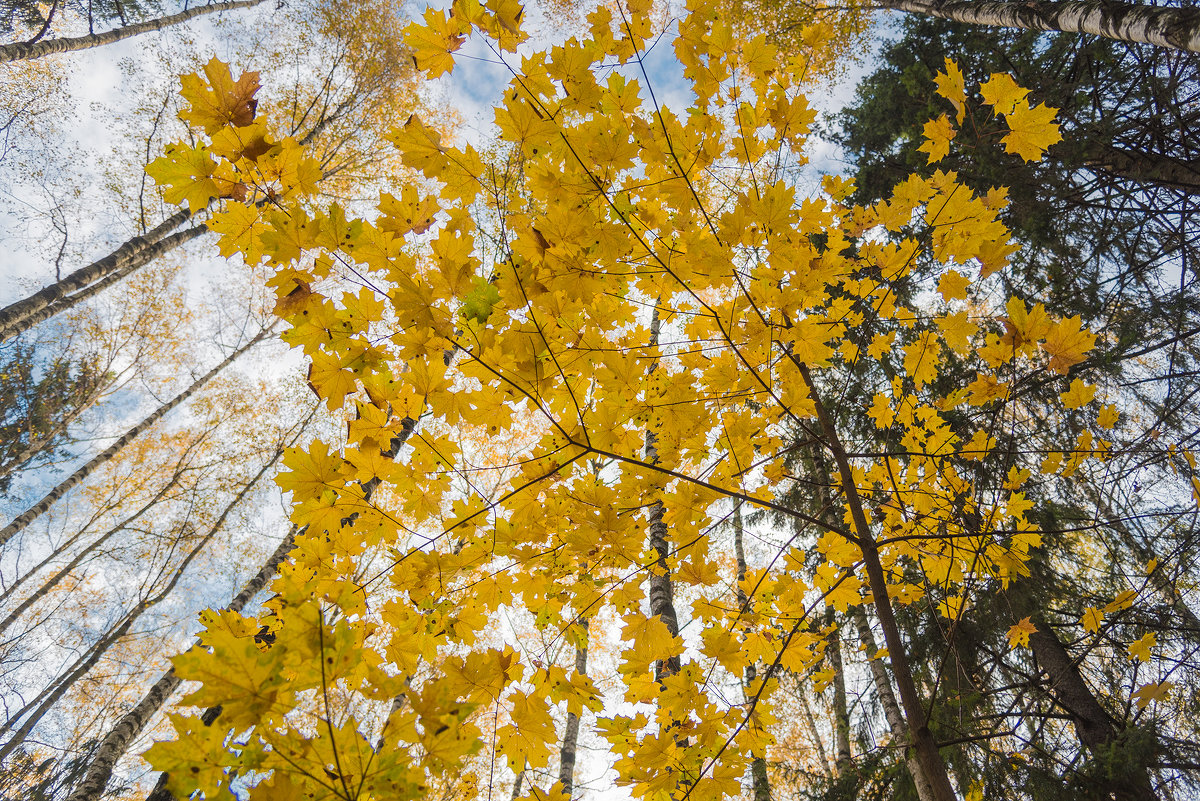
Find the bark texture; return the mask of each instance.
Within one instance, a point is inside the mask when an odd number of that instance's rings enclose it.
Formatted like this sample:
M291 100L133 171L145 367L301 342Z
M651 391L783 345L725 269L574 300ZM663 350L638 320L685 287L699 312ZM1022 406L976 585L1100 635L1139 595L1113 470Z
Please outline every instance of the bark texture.
M1124 730L1121 724L1110 715L1089 686L1076 661L1059 639L1040 610L1041 605L1028 595L1025 583L1019 582L1010 588L1008 595L1016 617L1029 617L1036 629L1028 639L1039 669L1048 677L1049 692L1055 703L1065 711L1070 718L1080 743L1093 755L1102 759L1108 757L1110 751L1121 749ZM1127 769L1105 778L1107 796L1121 801L1153 801L1159 797L1153 790L1153 783L1148 767L1130 762Z
M577 755L578 737L581 717L573 712L568 712L560 755L559 781L562 786L562 794L564 799L570 799L574 792L574 771ZM578 675L586 675L587 667L587 645L586 641L576 648L575 661L575 670ZM581 623L586 631L588 625L585 618Z
M144 235L128 240L110 254L25 298L0 310L0 344L9 339L95 295L166 253L205 234L209 230L204 223L179 231L175 230L200 213L180 209ZM352 104L347 100L320 119L298 142L304 146L311 144L328 126L348 112ZM263 0L253 0L252 5Z
M678 617L673 601L673 589L668 557L670 553L669 532L664 519L665 507L661 501L656 500L651 504L648 529L648 544L657 556L657 561L649 573L649 604L651 617L657 617L663 621L672 637L677 637L679 633ZM656 665L656 680L660 682L678 673L681 668L681 661L679 655L674 655L665 660L660 660ZM646 463L658 464L657 437L652 430L646 430L644 453ZM649 345L653 348L658 345L660 332L660 317L656 306L651 320Z
M88 292L94 283L107 280L106 286L112 283L116 274L124 276L180 243L174 240L168 248L161 245L178 227L193 217L192 211L181 209L143 235L128 240L111 253L31 295L0 310L0 342L8 340L39 322L91 296L96 290ZM204 231L204 226L196 226L200 230L189 238L194 238Z
M904 715L896 698L890 677L882 660L876 657L878 649L865 609L859 605L851 610L862 645L865 647L873 682L891 732L898 741L905 742L909 737ZM925 779L920 766L912 752L906 750L904 757L909 772L913 780L920 801L933 801L936 797L930 783Z
M81 467L54 488L33 506L12 521L0 531L0 545L1 547L54 505L56 501L102 466L126 445L148 429L171 410L185 402L236 359L268 336L271 329L267 329L228 356L219 364L170 401L162 405L136 425L130 429L105 450Z
M111 44L142 34L161 30L209 14L252 7L260 4L264 0L231 0L233 1L198 6L170 15L129 25L101 33L30 42L19 42L0 46L0 63L36 59L51 54L83 50Z
M747 569L744 546L744 526L742 514L742 501L738 499L735 503L733 514L734 544L737 572L737 596L740 610L739 614L747 612L751 603L744 587ZM752 801L770 801L771 795L765 756L756 754L751 761ZM756 665L751 664L746 667L743 679L743 691L748 701L755 692L753 688L757 675Z
M1084 165L1091 169L1141 183L1161 184L1191 193L1200 193L1200 163L1180 158L1173 158L1157 153L1142 152L1109 145L1098 145L1085 151Z
M1200 10L1192 8L1167 8L1097 0L1057 2L1050 0L1024 0L1018 3L999 0L882 0L877 7L942 18L968 24L1029 30L1092 34L1118 41L1144 44L1183 51L1200 52Z

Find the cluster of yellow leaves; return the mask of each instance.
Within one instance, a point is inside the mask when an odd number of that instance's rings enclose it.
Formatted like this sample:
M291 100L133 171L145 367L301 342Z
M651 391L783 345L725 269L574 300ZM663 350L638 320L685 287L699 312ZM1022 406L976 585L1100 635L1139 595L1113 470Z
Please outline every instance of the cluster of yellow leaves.
M231 197L212 223L226 252L271 262L287 339L310 358L309 386L334 409L350 407L346 442L290 453L282 480L304 532L273 590L270 648L259 648L246 626L212 620L203 651L177 660L181 677L203 681L192 703L223 705L222 723L255 730L235 747L181 719L178 744L155 746L150 759L170 771L175 792L212 794L227 777L212 765L267 775L250 798L302 792L312 797L413 798L450 771L472 776L485 726L495 730L494 755L515 771L549 766L556 709L597 711L621 782L639 797L665 799L682 786L697 801L736 794L750 759L768 747L774 677L765 670L748 707L731 700L719 682L761 664L826 678L819 669L828 638L811 613L824 605L912 603L928 595L952 618L967 611L973 591L1011 581L1040 539L1021 486L1032 476L997 447L996 415L966 412L1009 400L1009 386L1025 372L1068 369L1085 357L1095 338L1078 324L1014 300L998 315L958 305L931 316L898 303L896 286L917 281L918 256L947 266L937 283L946 304L961 304L968 283L1003 268L1014 246L998 216L1003 192L977 197L948 172L903 181L888 200L866 208L846 204L852 185L830 180L823 195L800 197L780 159L799 160L813 113L798 89L803 61L783 59L764 38L735 38L714 3L692 0L673 43L696 103L683 111L656 106L631 72L655 34L648 1L633 0L593 10L585 36L523 57L495 115L501 139L522 165L519 194L498 187L495 166L469 145L456 146L415 116L391 135L404 163L433 189L381 196L376 211L358 219L339 206L306 203L315 177L302 149L245 123L246 81L187 81L191 120L207 130L210 144L176 149L169 163L200 163L216 189L194 189L194 173L155 168L160 182L198 202ZM603 614L622 621L614 698L634 706L632 715L613 715L592 683L500 642L495 623L512 608L524 609L550 637L579 637L577 620ZM444 73L467 35L487 35L504 54L524 41L519 4L459 0L408 29L416 65L431 75ZM710 532L732 502L773 509L816 543L817 565L796 547L738 584L724 566ZM819 515L781 504L795 432L816 432L839 462L836 472L813 477L833 494ZM861 456L840 441L830 401L852 374L873 381L871 415L892 452ZM691 648L653 608L642 580L668 577L700 643ZM502 464L480 459L474 443L511 429L526 420L525 445ZM877 235L915 220L928 236L892 243ZM652 521L667 533L664 553L646 535ZM943 88L954 103L963 87L947 73ZM1091 403L1084 387L1071 386L1069 404ZM961 382L955 363L969 363L975 382ZM338 273L355 279L327 289Z
M1057 109L1041 104L1032 108L1027 101L1028 90L1019 87L1009 74L994 74L980 85L979 91L984 103L992 107L995 114L1004 117L1008 132L1001 140L1007 152L1017 155L1028 163L1042 158L1048 148L1062 139L1059 127L1053 122ZM935 79L938 94L950 101L955 111L957 126L963 125L967 112L967 94L963 75L957 64L947 58L944 72L938 73ZM949 115L943 115L926 123L923 132L925 142L917 149L928 154L929 163L935 163L949 154L951 142L957 131Z

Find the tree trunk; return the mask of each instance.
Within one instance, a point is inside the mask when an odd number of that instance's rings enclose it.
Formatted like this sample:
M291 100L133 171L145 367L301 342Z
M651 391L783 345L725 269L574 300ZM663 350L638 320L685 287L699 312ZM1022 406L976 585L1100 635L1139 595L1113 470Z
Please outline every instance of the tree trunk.
M0 46L0 63L35 59L51 54L83 50L112 44L134 36L164 29L207 14L256 6L264 0L230 0L232 1L199 6L170 15L129 25L101 33L32 42L19 42Z
M568 712L560 755L559 781L562 786L562 797L568 801L572 797L574 790L574 769L576 763L580 716L572 712ZM575 661L575 670L578 675L585 676L587 663L587 639L576 648ZM582 622L585 632L585 638L589 622L585 618Z
M915 13L952 20L960 23L1028 30L1091 34L1122 42L1139 43L1183 51L1200 52L1200 12L1192 8L1169 8L1096 0L1056 2L1052 0L1023 0L1016 2L1001 0L878 0L877 8Z
M847 776L853 769L848 708L844 669L841 648L841 630L834 630L828 637L829 644L827 650L833 672L835 740L837 751L836 764L839 777ZM832 608L827 611L827 623L831 624L835 622Z
M909 737L906 723L893 689L890 677L882 659L876 658L878 648L864 606L855 606L851 610L861 642L865 648L873 682L892 735L899 741L908 741ZM920 766L912 752L906 749L904 756L909 773L913 780L920 801L932 801L936 798L932 786L925 779Z
M1027 595L1025 582L1018 582L1010 588L1008 595L1016 617L1028 617L1037 629L1030 635L1029 644L1039 667L1049 678L1049 692L1055 703L1069 714L1081 744L1094 755L1108 759L1110 749L1120 747L1122 728L1103 706L1088 685L1078 666L1040 612L1040 605ZM1121 760L1128 765L1121 774L1107 777L1105 791L1121 801L1154 801L1156 797L1147 765L1133 765L1132 760Z
M837 467L841 486L850 511L868 580L888 652L908 730L910 747L916 761L909 761L909 769L918 768L913 777L918 787L925 781L935 801L957 801L947 768L931 732L907 658L906 647L894 616L886 581L876 544L858 493L853 472L844 448L805 364L796 363L814 404L823 435Z
M173 399L160 407L128 431L107 448L64 480L33 506L8 524L0 533L0 547L22 531L42 514L52 507L54 503L71 489L86 479L96 470L102 466L126 445L154 424L166 414L192 396L236 359L269 335L272 329L265 329L250 341L232 353L219 364Z
M651 617L657 617L663 621L672 637L677 637L679 633L678 617L673 601L673 589L668 560L670 549L668 528L664 521L665 506L657 500L651 504L648 531L648 546L658 556L655 565L649 572L649 604ZM674 655L665 660L660 660L656 665L656 679L659 683L678 673L681 667L680 655ZM657 438L653 431L648 429L645 435L644 456L647 463L653 465L658 463ZM656 302L650 325L650 348L657 346L660 332L660 318Z
M6 758L28 735L45 714L75 682L87 673L110 647L118 642L144 613L166 599L172 592L192 562L222 529L227 518L261 480L276 464L285 451L282 444L271 458L225 507L204 536L194 543L187 554L174 569L169 581L152 596L144 598L126 618L120 627L95 645L90 656L59 685L34 714L29 716L15 735L0 751L0 760ZM104 783L111 774L112 765L120 754L114 755L108 765Z
M182 475L182 471L177 470L171 478L151 500L133 514L123 520L99 537L63 566L40 587L11 611L0 623L0 636L4 633L17 619L35 603L46 595L81 564L86 557L105 544L114 536L151 509L178 481ZM34 575L55 557L53 553L25 576ZM23 583L25 577L21 577L5 593L0 602L4 600ZM64 548L70 548L78 538L78 534L70 539Z
M168 248L158 247L173 231L192 217L193 213L185 209L180 209L144 235L129 239L110 254L23 299L0 310L0 342L4 342L52 315L69 307L91 295L79 296L97 282L110 278L117 273L124 275L181 243L175 240ZM204 227L199 225L199 231L190 238L203 234ZM46 312L53 305L54 311Z
M155 683L137 705L122 717L101 743L81 783L68 797L67 801L98 801L103 795L116 763L125 753L130 743L144 728L181 683L172 667ZM251 599L261 591L274 576L283 562L294 547L296 531L294 526L271 556L226 607L226 611L240 612Z
M98 280L75 293L65 296L23 316L19 323L13 326L10 333L0 334L4 339L14 336L89 299L133 273L138 269L179 246L195 240L208 231L207 225L201 224L175 233L160 239L117 266Z
M733 513L734 544L737 572L737 597L739 605L739 614L746 613L750 605L750 600L744 588L747 567L744 548L744 527L742 515L742 502L739 498L735 503ZM766 764L765 755L754 755L751 762L752 797L754 801L770 801L771 796ZM755 664L751 664L746 667L743 679L743 691L748 701L753 693L752 686L756 680L757 673Z
M1111 145L1098 144L1085 150L1083 165L1092 170L1108 173L1113 176L1141 183L1161 184L1191 193L1200 193L1200 164L1159 154L1128 150Z

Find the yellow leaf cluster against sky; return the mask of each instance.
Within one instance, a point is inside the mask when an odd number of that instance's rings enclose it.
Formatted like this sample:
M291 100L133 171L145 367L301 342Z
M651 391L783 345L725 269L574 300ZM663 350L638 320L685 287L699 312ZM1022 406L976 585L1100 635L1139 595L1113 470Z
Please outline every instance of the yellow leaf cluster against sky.
M638 797L664 799L681 786L697 801L726 795L770 739L747 721L771 715L776 666L817 671L827 642L813 610L871 604L883 626L886 662L902 688L913 685L893 608L927 597L952 620L1020 574L1041 537L1021 485L1034 478L997 445L997 434L1019 435L1010 388L1033 375L1051 375L1072 408L1095 403L1087 387L1058 376L1086 357L1096 338L1078 324L1016 300L992 307L966 303L968 286L1003 268L1012 247L994 195L976 196L949 171L905 180L885 203L851 206L845 184L805 197L792 179L813 117L799 86L805 57L782 58L764 38L736 38L712 2L692 0L671 41L695 101L691 108L660 107L638 65L657 32L646 1L603 5L590 14L586 33L543 51L514 53L525 37L516 3L459 0L408 29L417 66L433 76L454 68L453 54L469 36L481 36L514 73L495 115L500 142L492 152L454 143L414 115L390 137L414 178L411 190L379 196L377 213L355 218L342 206L313 202L304 148L235 116L210 139L262 142L252 147L178 146L153 175L190 202L228 198L214 225L228 250L271 265L289 342L307 354L311 389L350 418L347 440L290 453L281 485L291 492L299 535L294 560L274 584L268 649L227 633L176 665L208 702L223 693L231 721L258 721L247 740L222 751L204 732L182 732L198 756L266 776L249 797L297 787L312 797L415 797L446 773L547 767L552 757L552 706L597 709L621 784ZM620 620L610 705L590 681L542 682L547 653L501 643L496 624L509 609L526 610L547 639L578 638L582 618ZM739 583L711 533L737 507L774 512L815 545L815 559L777 559ZM819 442L830 502L817 512L785 502L796 441ZM244 106L242 81L217 70L190 93L198 125ZM998 98L1023 156L1039 154L1053 137L1052 111L1020 111L1011 89ZM217 791L220 772L187 770L187 749L175 744L150 751L180 794ZM844 409L868 409L886 452L864 448ZM962 123L966 88L952 62L938 84ZM1103 455L1087 431L1059 457L1072 465ZM744 701L724 691L752 665L765 666ZM955 122L935 121L928 154L946 155ZM692 629L685 638L663 614L662 579L673 585L672 608ZM913 220L919 237L891 243L877 233ZM941 300L920 306L897 300L937 287ZM193 162L226 184L198 188ZM1009 632L1014 645L1028 644L1028 618ZM221 666L237 664L237 678L218 678ZM910 724L923 713L906 700Z

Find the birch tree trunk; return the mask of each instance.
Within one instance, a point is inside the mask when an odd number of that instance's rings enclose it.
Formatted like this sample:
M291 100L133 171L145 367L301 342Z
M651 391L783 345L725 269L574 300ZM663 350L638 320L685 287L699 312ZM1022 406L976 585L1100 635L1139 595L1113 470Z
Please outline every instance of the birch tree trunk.
M125 26L101 33L32 42L19 42L0 46L0 63L36 59L52 54L84 50L111 44L142 34L157 31L186 22L198 17L222 11L229 11L252 7L260 4L264 0L230 0L230 1L198 6L170 15Z
M828 637L829 646L827 650L833 672L835 740L837 749L836 764L839 777L843 777L849 774L853 768L850 738L849 716L844 669L841 648L841 630L834 630ZM833 610L830 609L826 619L830 623L834 623Z
M0 636L4 633L20 616L39 600L47 595L79 566L87 557L105 544L120 531L124 530L158 503L163 496L174 487L182 476L182 470L177 470L166 484L145 505L100 536L56 572L28 597L16 606L0 623ZM20 577L5 593L0 603L5 600L22 585L26 577L34 575L53 560L55 556L73 545L79 539L77 534L69 540L64 546L48 556L24 576Z
M1122 42L1146 44L1180 51L1200 52L1200 10L1189 8L1169 8L1096 0L1023 0L1016 2L1001 0L879 0L877 7L952 20L961 23L1028 30L1091 34Z
M743 502L739 499L735 503L733 514L734 546L737 572L737 597L741 614L749 610L750 600L744 588L747 569L744 546L744 526L741 511ZM770 801L771 795L765 755L754 755L751 761L752 801ZM748 700L753 692L751 688L756 680L757 672L754 663L746 667L743 679L743 691Z
M305 529L297 530L294 526L292 531L252 582L234 600L227 609L238 613L254 594L264 587L293 548L295 539L303 534ZM132 733L115 735L114 750L118 744L123 751L113 756L107 768L101 766L96 768L97 777L106 769L105 785L116 761L132 739L136 736L179 683L172 669L158 681L164 688L157 693L162 696L154 708L130 720L129 727L136 726ZM382 453L386 458L395 458L403 445L415 430L418 421L412 417L406 417L402 422L400 430ZM168 789L169 772L163 771L146 801L175 801ZM80 788L67 801L80 801L100 798L104 789L102 785L90 795L81 795L83 783L95 788L100 779L87 783L93 769L90 767ZM404 707L403 695L393 699L391 709L379 737L376 750L383 747L391 717ZM221 706L207 708L201 717L202 725L211 726L220 715ZM361 485L364 491L364 501L369 501L380 481L377 476ZM343 525L352 525L357 513L343 521ZM124 718L118 724L118 729L125 722ZM108 742L107 737L101 748Z
M191 545L189 552L174 568L170 579L154 594L143 599L127 617L118 629L97 643L89 657L71 673L68 679L60 684L40 706L36 712L28 717L14 736L0 751L0 760L6 758L28 735L40 720L73 684L85 675L99 660L108 649L119 641L145 612L168 598L193 561L222 529L229 515L258 485L261 480L278 462L285 450L281 444L272 456L225 507L203 536ZM110 763L108 770L110 776L112 767Z
M567 717L560 755L559 782L561 782L563 799L570 800L574 792L574 769L576 764L580 716L569 711ZM575 670L578 675L585 676L587 667L587 639L576 648L575 661ZM586 617L581 623L585 631L585 638L588 625Z
M113 276L119 273L123 276L185 241L195 238L205 231L204 225L189 230L190 235L179 242L177 234L168 246L162 246L163 241L171 237L171 232L193 217L193 213L185 209L180 209L147 233L128 240L111 253L31 295L0 310L0 342L10 339L56 313L69 308L94 293L83 294L95 283L107 280L106 286L114 280Z
M199 214L186 209L180 209L145 234L128 240L111 253L31 295L0 310L0 344L44 321L90 298L154 260L182 245L197 239L209 230L204 223L179 231L175 230ZM324 114L298 142L307 146L330 125L352 109L353 103L348 100L340 104L330 113ZM263 0L242 0L254 4Z
M906 742L909 738L906 724L892 686L891 679L881 658L877 658L878 647L864 608L859 605L850 610L859 634L860 641L864 647L874 684L890 730L897 741ZM906 750L904 757L910 775L913 779L918 797L921 801L932 801L935 797L933 789L925 779L919 765L910 751Z
M148 429L169 412L190 398L231 363L269 335L272 329L265 329L250 341L232 353L219 364L170 401L160 407L128 431L107 448L60 483L35 504L0 530L0 547L5 544L53 506L56 501L102 466L126 445Z
M96 754L79 786L72 792L66 801L98 801L103 795L116 763L126 752L130 744L145 727L182 682L171 667L149 690L137 705L122 717L101 743ZM228 612L240 612L251 599L261 591L276 574L280 566L294 547L296 531L294 526L274 552L225 608Z
M650 507L648 531L648 546L657 556L655 567L649 571L649 604L651 617L657 617L663 621L672 637L677 637L679 633L678 617L673 601L673 588L668 559L670 548L668 528L664 520L665 507L660 500L655 500ZM678 673L681 668L680 655L674 655L664 660L660 660L656 665L656 679L659 683ZM648 428L645 435L644 456L646 462L653 465L658 463L657 436ZM656 302L651 321L649 346L653 348L658 345L660 333L660 318ZM650 373L658 367L656 363Z

